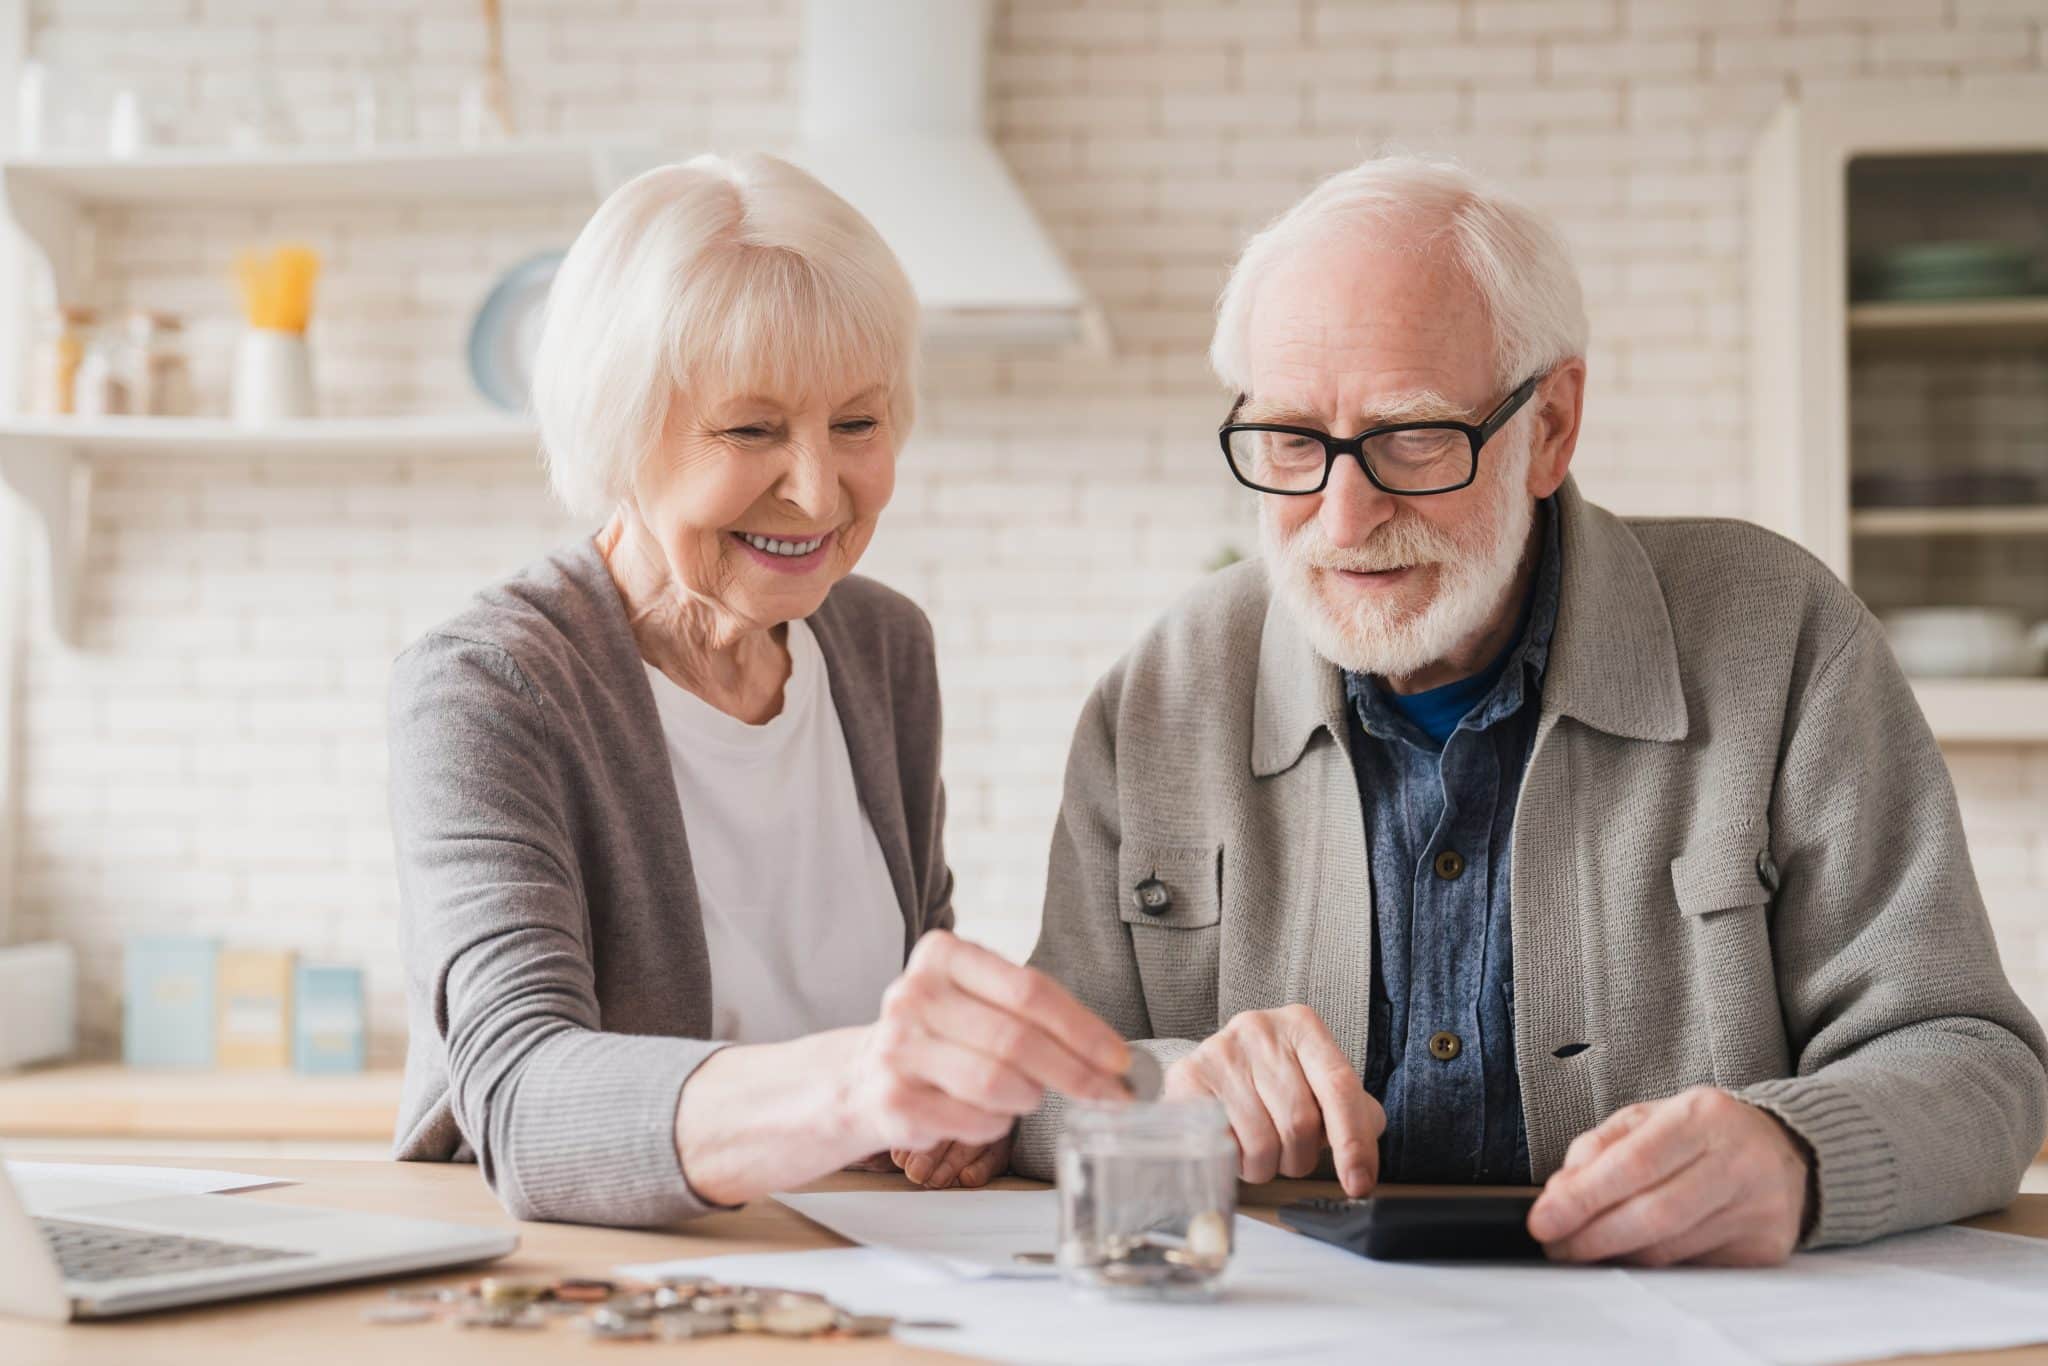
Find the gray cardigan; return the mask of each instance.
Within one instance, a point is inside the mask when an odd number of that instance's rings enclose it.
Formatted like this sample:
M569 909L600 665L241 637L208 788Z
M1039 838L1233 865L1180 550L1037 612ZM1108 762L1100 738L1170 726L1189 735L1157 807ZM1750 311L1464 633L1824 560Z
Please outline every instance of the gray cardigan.
M518 1217L629 1225L665 1225L705 1211L681 1172L673 1135L680 1088L718 1044L709 1041L713 989L685 830L654 700L615 585L591 543L579 541L481 594L470 607L410 647L395 663L390 696L390 793L401 897L410 1038L395 1157L476 1161L505 1206ZM860 799L878 837L904 916L904 950L924 931L952 925L952 879L943 856L939 697L930 624L911 601L870 580L846 578L809 620L825 660Z
M1622 1107L1704 1083L1723 1087L1783 1118L1817 1153L1820 1205L1813 1243L1848 1243L2004 1205L2041 1143L2048 1092L2042 1030L2007 984L1978 894L1946 765L1878 626L1854 595L1803 549L1749 524L1698 519L1624 521L1586 502L1569 482L1559 494L1563 583L1534 749L1526 770L1512 838L1513 1038L1535 1180L1555 1172L1571 1139ZM1367 1058L1372 898L1338 669L1320 660L1253 563L1214 575L1130 650L1089 698L1073 741L1040 941L1032 959L1122 1032L1170 1062L1240 1011L1304 1002L1319 1011L1356 1068ZM1056 1100L1021 1125L1014 1163L1026 1175L1049 1175L1060 1116ZM1150 876L1167 883L1171 906L1153 915L1132 894Z

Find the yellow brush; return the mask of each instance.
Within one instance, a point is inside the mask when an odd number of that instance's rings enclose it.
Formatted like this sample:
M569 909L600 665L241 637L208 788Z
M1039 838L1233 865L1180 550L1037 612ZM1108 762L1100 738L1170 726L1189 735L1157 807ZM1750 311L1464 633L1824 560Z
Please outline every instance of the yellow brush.
M251 328L304 333L310 317L313 289L320 263L318 254L305 246L284 246L265 255L246 250L237 257L236 270L246 319Z

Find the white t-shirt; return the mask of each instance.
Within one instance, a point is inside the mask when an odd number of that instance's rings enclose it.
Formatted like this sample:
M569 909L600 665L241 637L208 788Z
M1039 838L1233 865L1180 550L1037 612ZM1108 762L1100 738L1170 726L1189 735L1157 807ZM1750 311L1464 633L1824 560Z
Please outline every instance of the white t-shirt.
M714 1039L744 1043L772 1042L877 1019L882 993L903 968L905 923L876 834L858 796L824 658L809 627L799 619L786 626L791 668L780 713L760 726L731 717L647 665L684 820L709 953Z

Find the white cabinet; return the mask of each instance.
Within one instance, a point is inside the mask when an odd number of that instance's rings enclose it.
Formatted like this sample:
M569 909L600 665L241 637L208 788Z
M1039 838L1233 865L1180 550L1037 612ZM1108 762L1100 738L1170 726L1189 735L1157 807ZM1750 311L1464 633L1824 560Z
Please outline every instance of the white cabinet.
M1880 614L1937 606L1986 609L2034 623L2048 618L2048 100L1955 98L1937 101L1785 106L1757 143L1750 170L1751 515L1812 549ZM2048 679L2014 665L1998 677L1915 680L1935 734L1950 742L2048 741Z

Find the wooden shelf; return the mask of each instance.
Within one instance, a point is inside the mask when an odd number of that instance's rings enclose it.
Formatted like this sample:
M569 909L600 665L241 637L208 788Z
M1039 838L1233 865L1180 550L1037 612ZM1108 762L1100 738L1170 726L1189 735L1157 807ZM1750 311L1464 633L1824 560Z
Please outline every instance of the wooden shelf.
M1874 302L1852 305L1847 312L1851 345L1857 352L1978 347L1990 344L2048 344L2048 296L1978 300Z
M94 459L219 456L282 458L373 456L449 457L530 454L537 448L536 432L524 417L486 412L468 414L373 418L307 419L252 427L217 418L0 418L0 480L20 497L42 529L52 627L60 641L74 643Z
M398 1071L336 1076L304 1076L287 1072L166 1072L134 1070L115 1064L58 1066L0 1075L0 1140L70 1138L272 1140L389 1140L395 1129L402 1079Z
M2005 507L1901 508L1877 508L1857 510L1851 514L1851 534L1872 537L2002 535L2048 535L2048 506L2018 506Z
M1919 679L1914 682L1914 691L1937 739L1944 742L1975 743L2010 742L2048 742L2048 678L1990 678L1982 679Z

